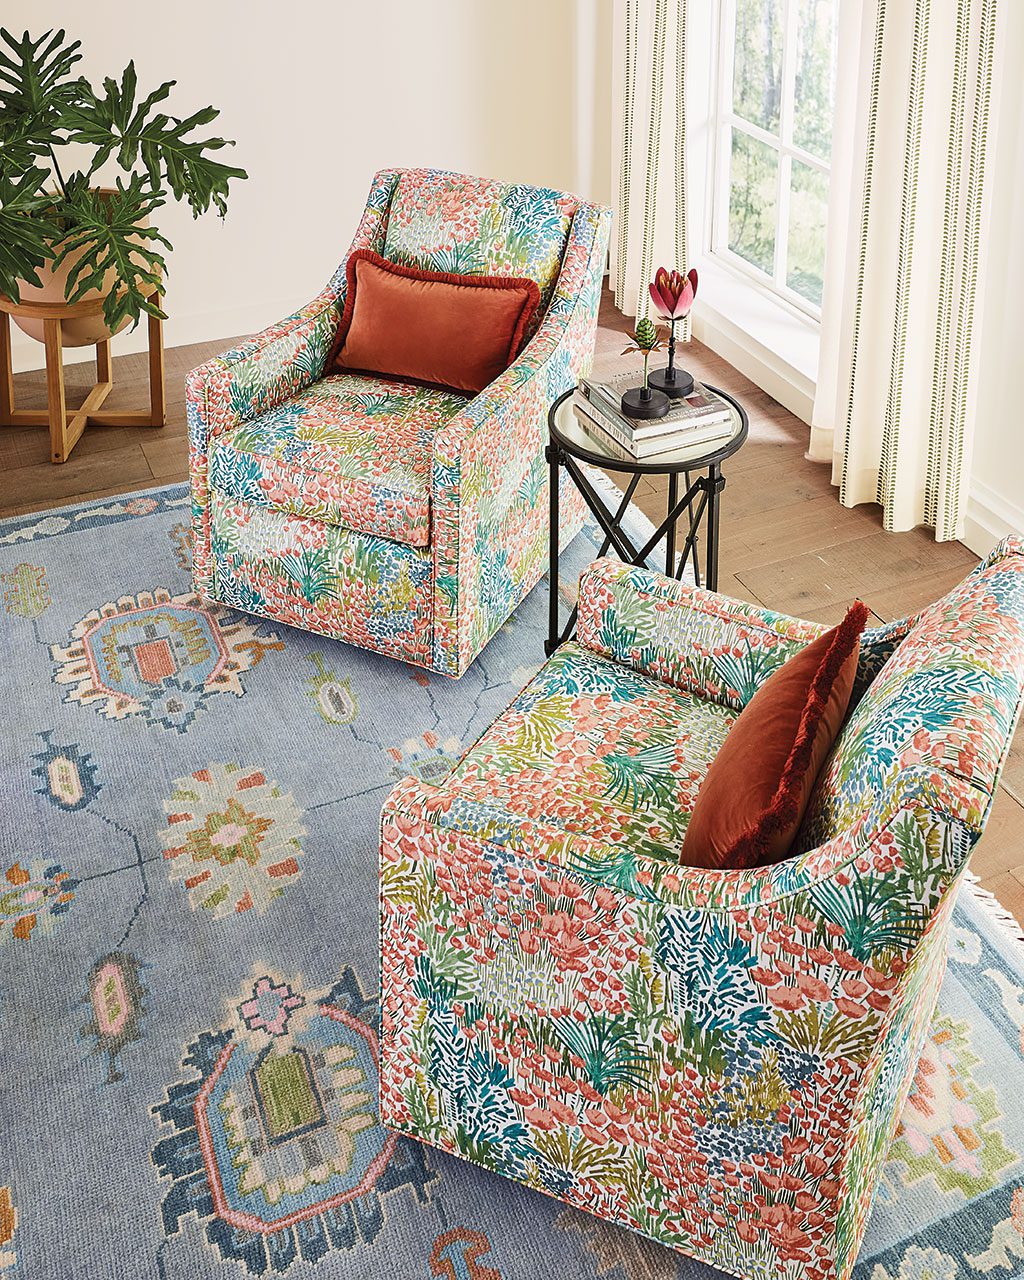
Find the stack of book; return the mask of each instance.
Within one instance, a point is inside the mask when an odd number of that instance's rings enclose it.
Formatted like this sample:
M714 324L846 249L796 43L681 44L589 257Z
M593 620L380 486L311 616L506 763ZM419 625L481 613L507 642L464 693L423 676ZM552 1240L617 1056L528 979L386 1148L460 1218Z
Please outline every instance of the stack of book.
M659 419L635 420L622 413L620 403L623 392L636 384L637 374L630 373L605 382L583 379L576 390L573 400L574 411L587 431L610 455L626 460L655 461L680 449L726 439L733 434L732 408L723 399L696 382L690 395L673 401L667 414Z

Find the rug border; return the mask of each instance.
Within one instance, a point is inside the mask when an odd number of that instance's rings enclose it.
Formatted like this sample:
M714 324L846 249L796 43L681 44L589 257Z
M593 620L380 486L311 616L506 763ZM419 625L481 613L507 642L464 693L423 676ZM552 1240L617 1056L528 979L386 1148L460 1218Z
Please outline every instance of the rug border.
M0 527L19 521L55 513L71 512L102 504L165 492L174 489L190 487L187 479L143 488L126 490L122 492L109 494L101 497L84 498L76 502L71 502L57 506L43 507L14 515L0 517Z
M187 495L189 488L188 479L140 489L133 489L96 498L87 498L77 502L49 507L42 507L30 512L0 517L0 535L6 534L12 529L31 524L50 516L71 516L82 511L118 502L126 502L137 498L164 494L172 490L183 489ZM70 530L61 530L62 533Z
M984 888L976 874L968 870L965 880L965 886L986 916L998 927L1001 936L1014 946L1017 957L1024 966L1024 924L999 899L993 892Z

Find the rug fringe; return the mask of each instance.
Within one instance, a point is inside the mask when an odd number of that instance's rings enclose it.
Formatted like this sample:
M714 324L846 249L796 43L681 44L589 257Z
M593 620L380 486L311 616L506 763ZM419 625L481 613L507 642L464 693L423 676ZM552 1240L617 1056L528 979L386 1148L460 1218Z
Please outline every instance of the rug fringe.
M1024 957L1024 926L1009 909L1004 906L992 892L982 887L979 879L974 873L967 871L965 878L965 886L985 912L1001 929L1005 936L1021 949Z

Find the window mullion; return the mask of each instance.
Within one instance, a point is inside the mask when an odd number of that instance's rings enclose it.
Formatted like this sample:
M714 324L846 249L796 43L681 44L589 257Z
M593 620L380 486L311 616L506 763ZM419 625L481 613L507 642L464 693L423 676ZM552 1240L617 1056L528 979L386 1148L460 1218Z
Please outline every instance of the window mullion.
M727 119L730 126L771 147L778 150L781 145L778 135L767 131L763 127L733 113Z
M722 250L728 247L732 153L732 131L729 122L732 115L733 86L735 57L735 0L721 0L719 11L718 108L715 126L717 133L716 144L717 156L714 171L711 237L712 250Z
M777 210L775 269L775 282L780 287L785 287L787 282L788 234L790 219L790 205L792 162L791 155L780 151L778 164L779 178L779 188Z
M778 194L776 211L775 282L780 287L785 287L788 273L788 239L792 160L788 148L792 146L795 105L795 87L797 52L797 0L784 0L783 25L784 34L781 73L780 126L780 150L778 168Z

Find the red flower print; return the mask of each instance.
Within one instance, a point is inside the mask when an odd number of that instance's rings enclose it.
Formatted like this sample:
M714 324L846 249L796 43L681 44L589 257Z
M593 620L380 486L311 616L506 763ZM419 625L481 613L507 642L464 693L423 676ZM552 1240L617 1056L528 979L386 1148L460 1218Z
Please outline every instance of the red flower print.
M578 1124L578 1118L573 1110L556 1099L548 1099L548 1107L554 1117L559 1121L565 1124L572 1125Z
M781 1009L791 1011L802 1009L807 1004L807 997L797 988L786 986L774 986L768 990L768 998L772 1004Z
M880 991L890 991L897 985L897 976L890 976L871 966L865 966L863 976L871 986Z
M547 1130L556 1128L558 1122L550 1112L539 1106L527 1107L524 1113L526 1119L534 1128Z
M837 997L835 1001L836 1008L846 1016L852 1019L858 1019L865 1016L869 1011L866 1006L844 997Z

